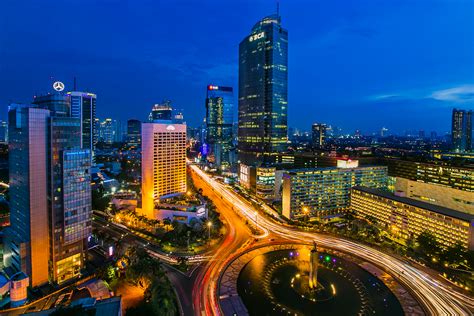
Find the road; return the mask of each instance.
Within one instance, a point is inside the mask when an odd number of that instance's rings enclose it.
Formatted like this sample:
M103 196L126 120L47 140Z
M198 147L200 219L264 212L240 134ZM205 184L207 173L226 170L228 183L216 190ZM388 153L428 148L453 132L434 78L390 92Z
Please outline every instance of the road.
M474 298L460 292L441 278L415 267L408 262L396 258L373 248L349 240L327 235L304 231L278 223L263 216L258 216L258 226L264 230L266 236L277 236L297 241L310 243L314 241L323 246L352 254L381 267L394 276L403 284L413 292L419 301L431 315L472 315L474 310ZM190 166L197 187L203 188L204 194L213 200L221 214L230 225L230 230L221 248L217 250L213 260L207 263L201 272L203 278L195 284L193 292L195 315L222 315L216 294L218 275L225 265L229 257L244 249L245 242L251 238L250 234L243 223L242 217L249 221L256 221L255 211L252 206L226 186L218 182L194 165Z
M196 173L192 173L194 184L197 188L202 188L205 193L214 203L216 207L221 213L222 220L227 223L228 232L220 247L216 250L212 258L208 262L204 263L197 276L193 290L193 302L195 315L212 315L219 308L218 304L216 291L219 274L228 259L232 256L243 246L248 243L248 240L253 240L250 230L243 221L243 218L239 217L238 213L233 211L233 205L229 200L223 198L214 191L207 181L203 181L203 177L198 177Z

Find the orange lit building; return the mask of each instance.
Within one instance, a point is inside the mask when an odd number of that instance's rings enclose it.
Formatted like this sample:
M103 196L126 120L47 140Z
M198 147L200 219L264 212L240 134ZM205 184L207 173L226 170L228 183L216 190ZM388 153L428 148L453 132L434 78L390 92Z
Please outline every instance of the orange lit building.
M157 123L142 123L142 206L141 213L149 218L155 218L155 202L161 198L186 192L186 124L173 124L170 120L169 124L164 121Z

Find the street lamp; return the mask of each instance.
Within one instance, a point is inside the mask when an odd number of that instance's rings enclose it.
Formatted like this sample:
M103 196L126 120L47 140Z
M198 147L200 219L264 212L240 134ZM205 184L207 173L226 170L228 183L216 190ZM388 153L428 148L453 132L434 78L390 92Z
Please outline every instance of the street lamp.
M210 221L207 222L208 230L208 238L210 241L210 235L212 226L212 222Z
M258 213L256 210L254 214L255 214L256 229L258 230Z
M302 208L302 209L304 216L305 214L305 216L306 221L309 213L309 208L305 206Z

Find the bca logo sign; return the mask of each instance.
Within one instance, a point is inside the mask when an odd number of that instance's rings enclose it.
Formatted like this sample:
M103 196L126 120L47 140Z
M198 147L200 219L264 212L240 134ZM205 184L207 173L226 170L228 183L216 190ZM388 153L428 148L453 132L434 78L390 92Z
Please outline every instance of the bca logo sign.
M263 38L265 36L265 32L261 32L257 34L255 34L250 36L249 39L250 42Z

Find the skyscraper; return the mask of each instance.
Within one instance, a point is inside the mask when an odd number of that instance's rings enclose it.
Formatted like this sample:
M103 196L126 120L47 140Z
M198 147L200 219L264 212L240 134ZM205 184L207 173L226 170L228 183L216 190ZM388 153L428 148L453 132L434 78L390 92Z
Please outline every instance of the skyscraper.
M122 140L122 134L120 122L116 120L110 118L106 118L106 119L101 122L100 121L99 134L99 140L104 143L111 144L115 142L121 142Z
M95 146L98 141L98 132L94 123L96 116L96 95L92 93L73 91L66 94L70 96L71 108L71 117L79 118L81 122L81 144L82 148L91 150L92 156L95 151Z
M155 201L163 197L187 192L186 191L186 124L173 124L170 119L168 122L154 123L142 123L142 213L149 218L154 218Z
M2 121L4 120L0 121L0 143L7 143L8 141L8 125L7 121Z
M313 147L316 148L320 148L324 146L326 137L327 125L322 123L316 123L312 125L312 139Z
M271 15L256 23L252 29L250 34L243 39L239 46L239 81L238 140L239 158L243 163L252 164L259 162L272 162L274 155L285 151L287 142L287 100L288 62L288 32L281 25L281 19L279 15Z
M11 225L6 233L5 265L17 271L22 271L29 275L33 287L49 282L61 283L79 275L80 270L84 265L86 241L91 232L90 149L81 149L81 120L66 115L70 110L65 108L62 96L49 95L40 98L40 108L30 105L11 105L9 112L9 151L11 156L10 163L10 194L12 198L11 211Z
M10 187L9 191L10 199L10 219L11 225L5 229L4 256L4 266L12 269L16 272L23 271L30 277L31 286L34 287L49 282L49 272L48 263L50 255L49 250L49 227L48 220L49 216L48 197L48 174L47 170L48 160L48 125L50 110L37 108L26 105L11 104L8 115L9 125L9 178Z
M129 146L138 147L136 148L140 147L141 143L141 121L135 119L131 119L127 121L127 141Z
M153 121L168 120L172 120L172 112L173 110L171 105L171 101L167 100L168 101L165 101L161 104L156 104L153 106L149 116L149 121Z
M207 86L206 111L206 142L210 148L210 152L218 166L231 164L231 155L230 151L232 146L233 103L233 91L232 87L227 87L211 85Z
M459 152L468 152L472 150L472 110L465 110L453 109L452 116L452 147L454 151Z

